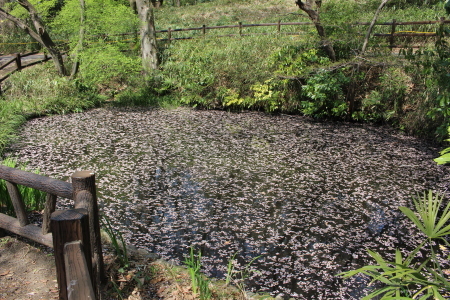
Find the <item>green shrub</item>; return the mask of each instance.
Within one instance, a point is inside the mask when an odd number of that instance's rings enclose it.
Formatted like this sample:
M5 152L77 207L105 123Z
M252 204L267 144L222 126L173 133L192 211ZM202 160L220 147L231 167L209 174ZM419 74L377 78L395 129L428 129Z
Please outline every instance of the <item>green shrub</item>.
M272 77L274 67L267 62L268 57L275 51L280 48L280 40L284 43L294 43L290 38L266 36L258 36L256 37L209 39L202 39L172 43L165 52L162 61L162 71L163 81L166 86L170 86L181 95L181 101L185 104L204 107L221 107L224 97L231 91L236 94L239 99L253 96L252 86L263 83Z
M107 41L114 42L114 46L121 48L128 49L130 42L137 42L127 40L131 37L125 37L117 34L129 33L136 32L139 24L137 17L128 5L121 4L113 0L85 0L86 14L85 26L86 44L91 45L105 40L107 35ZM67 0L60 13L54 18L50 24L53 34L57 35L59 39L66 39L76 43L78 39L80 24L80 7L79 0Z
M348 105L346 101L346 95L344 94L343 87L347 85L350 80L341 69L334 71L320 71L316 74L312 75L307 79L307 83L303 87L303 95L308 98L302 101L302 112L306 115L310 115L316 117L345 117L348 111Z
M83 51L80 56L80 72L78 76L82 81L85 84L89 86L95 86L103 91L111 91L114 93L133 78L140 74L142 68L140 58L128 56L122 52L116 47L106 44L102 44L98 43L95 47L91 47Z

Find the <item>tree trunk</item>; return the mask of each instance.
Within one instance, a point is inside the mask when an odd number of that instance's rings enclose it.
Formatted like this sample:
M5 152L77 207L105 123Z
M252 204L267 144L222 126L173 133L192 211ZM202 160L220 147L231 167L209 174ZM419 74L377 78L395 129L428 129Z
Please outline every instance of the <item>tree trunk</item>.
M129 0L130 6L135 13L136 14L138 14L136 0Z
M328 56L332 61L336 60L335 52L331 42L327 40L324 28L323 27L320 22L320 17L318 12L312 8L312 1L310 0L305 1L307 2L300 1L302 0L297 0L296 3L299 7L301 9L306 12L314 24L322 42L322 44Z
M377 19L379 14L384 6L389 0L383 0L382 2L376 11L371 23L366 34L364 42L362 47L361 54L361 55L365 52L370 36L371 33Z
M35 31L24 22L21 20L11 15L0 7L0 16L1 16L13 22L15 25L23 30L44 47L46 48L52 57L52 59L59 74L62 76L66 75L66 72L61 54L47 32L43 23L40 19L36 10L27 0L18 0L17 2L24 8L28 11L36 31Z
M80 62L79 61L79 54L82 50L83 48L85 29L86 14L85 7L85 1L83 0L79 0L80 6L80 27L78 44L77 45L74 52L74 62L72 66L72 70L70 76L72 80L78 72Z
M146 73L150 73L152 70L156 70L158 67L157 50L156 39L156 35L154 23L154 16L152 7L149 0L136 0L138 14L141 24L140 34L141 42L141 52L142 58L143 68Z

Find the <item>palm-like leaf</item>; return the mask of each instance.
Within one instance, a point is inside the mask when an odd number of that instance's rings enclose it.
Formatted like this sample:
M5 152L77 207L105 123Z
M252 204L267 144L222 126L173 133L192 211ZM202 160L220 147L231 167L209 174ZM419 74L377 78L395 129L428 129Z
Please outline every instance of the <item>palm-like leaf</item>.
M446 225L450 218L450 201L439 216L440 208L443 200L443 196L437 193L435 194L429 190L428 195L424 193L423 197L413 199L418 216L410 209L406 207L400 207L399 209L430 239L436 238L440 238L446 235L450 234L450 225Z
M443 196L430 191L422 196L413 199L416 212L415 214L411 209L404 207L399 208L427 237L412 251L404 258L399 250L396 250L395 256L395 260L391 262L384 260L381 255L368 249L368 252L376 262L376 265L368 265L358 269L338 274L344 278L356 275L358 273L362 273L372 278L371 283L377 281L385 284L385 286L374 290L368 295L361 299L366 300L375 298L385 300L426 300L430 299L439 300L444 300L450 290L450 285L441 268L439 258L432 245L431 239L439 239L449 246L450 244L444 237L450 234L450 202L444 208L442 204ZM431 246L429 250L431 252L426 260L421 259L415 263L413 262L417 257L418 252L425 249L424 247L427 243ZM444 293L445 297L441 294Z

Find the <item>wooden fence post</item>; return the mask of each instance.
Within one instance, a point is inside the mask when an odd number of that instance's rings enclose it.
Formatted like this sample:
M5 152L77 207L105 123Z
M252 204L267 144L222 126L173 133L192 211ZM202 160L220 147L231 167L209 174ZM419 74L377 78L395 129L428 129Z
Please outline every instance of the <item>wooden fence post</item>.
M278 33L282 32L281 31L281 20L278 20L277 29Z
M100 221L97 201L95 181L95 173L88 171L77 171L72 175L73 197L75 204L75 208L84 208L88 210L89 218L89 226L92 255L92 263L94 275L94 281L100 284L104 283L106 278L104 268L100 232Z
M390 39L390 45L391 51L395 46L395 36L394 36L396 28L396 19L393 19L392 22L391 32Z
M202 33L204 37L206 34L206 25L202 25Z
M237 23L239 24L239 35L242 36L242 22Z
M391 35L389 39L389 46L391 49L392 50L395 46L395 27L397 27L397 20L395 19L392 20Z
M15 56L17 70L20 70L22 68L21 61L21 57L20 53L17 53Z
M89 221L90 218L86 209L74 209L72 210L59 210L53 213L51 219L51 229L53 237L53 242L56 268L60 299L68 299L68 284L66 280L66 272L64 254L64 250L65 244L75 241L82 241L87 258L91 257ZM93 272L91 259L87 260L87 264L91 277L91 281L93 278L93 287L96 288L95 279L92 274Z
M81 300L96 299L94 288L92 284L92 274L89 270L88 260L86 257L83 245L81 241L76 241L74 242L66 243L64 247L64 262L66 273L66 277L68 300Z
M441 17L440 20L438 33L438 37L437 38L439 43L441 43L442 38L445 34L444 28L445 22L445 17Z
M170 27L168 29L168 37L169 43L171 41L172 37L172 31Z
M50 226L50 224L51 214L55 211L56 207L57 196L52 194L47 193L46 197L46 201L44 210L42 228L42 234L46 234L50 232L51 231Z
M24 202L16 184L6 181L7 189L9 193L16 215L20 225L22 227L29 224L26 211Z

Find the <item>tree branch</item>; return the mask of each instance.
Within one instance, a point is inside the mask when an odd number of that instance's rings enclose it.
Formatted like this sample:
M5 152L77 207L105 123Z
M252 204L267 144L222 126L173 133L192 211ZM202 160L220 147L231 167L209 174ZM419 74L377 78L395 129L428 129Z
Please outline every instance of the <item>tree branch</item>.
M11 21L18 27L25 31L28 34L34 39L38 41L41 45L45 46L42 40L38 34L30 27L19 19L11 15L7 12L1 8L0 9L0 16L1 16Z
M376 11L371 23L366 34L361 53L362 54L364 53L367 47L368 42L373 28L375 24L379 14L384 6L389 0L383 0L382 2Z
M35 40L48 50L51 56L57 70L60 75L66 75L66 71L64 65L61 53L57 48L55 44L46 30L36 10L32 4L26 0L17 0L18 4L22 6L29 14L34 26L36 31L35 31L23 21L18 18L13 16L4 10L5 9L0 8L0 15L7 19L11 21L18 27L25 31L28 34Z

